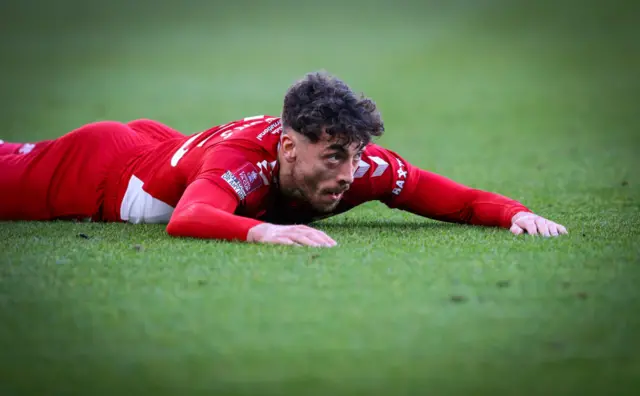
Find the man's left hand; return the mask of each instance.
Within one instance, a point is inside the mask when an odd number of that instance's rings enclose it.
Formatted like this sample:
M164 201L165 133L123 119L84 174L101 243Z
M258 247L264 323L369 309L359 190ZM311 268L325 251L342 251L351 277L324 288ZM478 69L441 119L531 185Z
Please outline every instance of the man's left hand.
M541 235L545 237L557 236L561 234L566 234L568 233L565 227L535 214L527 212L520 212L513 216L510 230L514 235L519 235L526 231L529 235Z

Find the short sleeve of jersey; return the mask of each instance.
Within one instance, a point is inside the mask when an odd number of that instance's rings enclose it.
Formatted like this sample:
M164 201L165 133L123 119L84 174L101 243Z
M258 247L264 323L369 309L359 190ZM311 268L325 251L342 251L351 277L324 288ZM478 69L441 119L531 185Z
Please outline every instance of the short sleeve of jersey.
M418 170L396 153L375 144L368 144L354 172L354 181L348 193L349 198L356 203L377 200L382 202L391 208L395 208L402 204L405 196L409 195L418 179L416 172Z
M212 147L205 157L201 166L191 177L188 183L200 179L205 179L215 184L237 199L238 204L242 203L250 194L257 190L265 184L266 178L262 169L258 167L259 163L258 157L256 153L242 148L228 145Z

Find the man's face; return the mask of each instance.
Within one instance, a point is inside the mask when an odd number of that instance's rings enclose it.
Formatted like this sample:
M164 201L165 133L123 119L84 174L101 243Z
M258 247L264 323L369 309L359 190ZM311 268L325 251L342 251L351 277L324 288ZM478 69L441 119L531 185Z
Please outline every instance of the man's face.
M324 134L318 142L314 143L298 133L296 138L295 158L291 164L291 177L293 184L293 195L309 203L315 210L326 213L334 210L342 198L343 194L351 185L354 173L362 154L363 148L359 142L355 142L348 145L335 138L331 138L329 134Z

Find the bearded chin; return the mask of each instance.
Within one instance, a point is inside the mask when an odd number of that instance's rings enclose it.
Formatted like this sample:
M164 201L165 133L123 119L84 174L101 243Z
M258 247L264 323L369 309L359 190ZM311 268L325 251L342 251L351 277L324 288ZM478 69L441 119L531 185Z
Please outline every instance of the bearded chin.
M291 193L291 197L298 200L306 202L310 201L309 200L309 199L301 188L295 188Z
M324 206L321 208L315 207L313 208L319 212L327 214L333 212L336 208L338 205L340 201L339 201L328 206Z
M288 196L294 199L304 202L315 211L321 213L330 213L337 207L338 203L327 205L319 205L314 198L317 198L319 191L316 190L317 186L313 178L308 178L303 175L296 172L294 167L291 174L294 185L287 193Z

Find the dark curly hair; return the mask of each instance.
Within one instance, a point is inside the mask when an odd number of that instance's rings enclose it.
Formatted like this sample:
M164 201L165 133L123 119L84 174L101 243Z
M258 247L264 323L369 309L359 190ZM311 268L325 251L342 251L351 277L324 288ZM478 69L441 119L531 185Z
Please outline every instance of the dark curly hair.
M373 136L377 137L382 135L384 131L384 125L379 112L374 101L361 95L356 95L349 86L339 79L323 71L306 74L304 78L298 81L289 88L285 96L282 114L282 122L284 129L290 128L305 136L313 142L317 142L324 132L346 145L357 142L363 147L371 141Z

